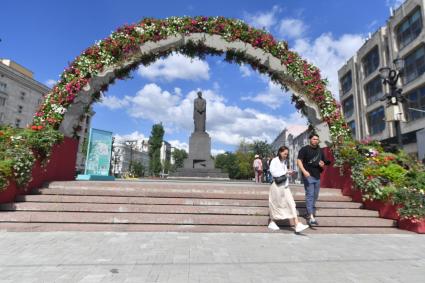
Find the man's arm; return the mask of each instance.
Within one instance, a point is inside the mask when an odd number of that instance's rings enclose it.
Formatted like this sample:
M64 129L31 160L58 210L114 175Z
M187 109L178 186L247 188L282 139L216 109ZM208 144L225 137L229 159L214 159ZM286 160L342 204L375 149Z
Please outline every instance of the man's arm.
M310 176L310 173L304 168L302 160L298 159L297 160L297 164L300 169L301 169L302 173L306 178Z

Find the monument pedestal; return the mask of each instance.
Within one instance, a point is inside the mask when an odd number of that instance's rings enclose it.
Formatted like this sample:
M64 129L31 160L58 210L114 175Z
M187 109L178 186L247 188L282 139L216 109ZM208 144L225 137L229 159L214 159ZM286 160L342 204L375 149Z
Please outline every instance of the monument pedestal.
M212 159L210 154L211 150L211 139L207 132L195 132L191 134L189 141L189 154L188 158L184 162L184 167L178 169L175 173L171 175L171 178L175 178L212 179L229 179L228 173L224 173L219 169L214 168L214 160Z

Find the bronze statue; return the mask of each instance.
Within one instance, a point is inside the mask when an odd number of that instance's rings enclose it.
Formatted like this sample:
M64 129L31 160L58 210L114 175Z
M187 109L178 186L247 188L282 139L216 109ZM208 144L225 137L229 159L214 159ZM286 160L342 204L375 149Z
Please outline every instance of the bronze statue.
M199 97L194 100L194 116L193 114L194 121L194 125L195 127L194 132L205 132L206 130L206 100L202 98L202 92L200 91L197 93Z

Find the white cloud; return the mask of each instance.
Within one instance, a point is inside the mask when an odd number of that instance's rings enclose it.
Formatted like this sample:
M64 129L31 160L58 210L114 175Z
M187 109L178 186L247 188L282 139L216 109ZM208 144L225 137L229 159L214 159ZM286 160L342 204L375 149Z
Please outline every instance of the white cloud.
M209 67L208 63L197 58L190 58L184 55L176 53L174 53L166 58L159 59L154 63L148 66L140 66L138 70L138 74L143 77L152 80L159 80L163 79L167 81L172 81L177 79L188 80L205 80L209 79Z
M124 107L128 105L128 101L119 99L117 97L113 96L102 96L100 105L108 108L112 110L119 109Z
M395 9L399 7L399 6L405 2L405 0L386 0L386 5L387 7L391 7Z
M310 40L306 38L300 38L295 41L294 49L304 58L316 66L321 70L322 77L329 79L329 88L335 97L338 97L338 71L345 63L349 58L353 56L358 49L363 45L364 40L361 34L345 34L338 38L336 38L330 33L324 33L314 40Z
M272 109L276 109L280 107L284 103L290 102L291 94L282 89L280 85L275 83L268 79L268 83L266 89L254 96L247 96L240 98L243 100L247 100L260 103L266 105Z
M46 85L50 88L52 88L57 82L57 80L49 79L46 81L45 80L45 85Z
M242 77L250 77L253 73L249 66L248 66L244 64L243 64L239 66L239 69L242 75Z
M302 20L291 18L285 18L280 21L279 28L278 28L280 36L281 36L285 39L286 38L301 38L307 29L307 27Z
M276 6L273 6L271 10L266 12L258 12L253 14L247 13L245 13L244 17L248 24L255 27L260 29L265 28L266 30L270 30L272 26L276 24L277 20L277 15L281 10L279 6L275 5Z
M143 133L140 133L137 131L132 132L132 133L124 135L120 135L118 134L114 135L116 142L121 143L127 140L135 140L139 141L148 140L149 138L150 137L146 137Z
M206 89L202 90L203 96L207 101L207 130L214 141L230 145L238 145L242 139L249 141L257 140L258 139L272 141L283 128L292 126L288 121L292 121L289 113L287 117L271 115L247 108L245 109L235 106L226 105L226 99L215 92L215 90ZM193 101L196 96L196 90L189 92L186 96L182 97L162 89L157 85L152 83L145 86L133 96L127 96L122 99L114 98L123 102L116 105L125 105L126 110L129 115L135 118L140 118L149 120L156 122L162 121L166 129L169 128L178 131L191 132L193 129ZM296 120L294 125L303 125L303 121ZM175 142L181 147L186 145Z
M222 149L211 149L211 155L213 156L217 156L217 155L225 153L226 151Z
M182 142L178 140L169 140L171 141L167 141L170 143L172 147L174 147L178 149L182 149L186 151L187 153L189 149L189 147L188 143Z

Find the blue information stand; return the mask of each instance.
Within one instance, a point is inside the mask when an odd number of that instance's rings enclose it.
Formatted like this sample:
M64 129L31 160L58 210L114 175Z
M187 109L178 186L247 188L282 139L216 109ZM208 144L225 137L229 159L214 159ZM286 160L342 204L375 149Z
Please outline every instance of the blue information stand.
M109 175L110 163L111 158L112 140L112 132L105 131L91 128L89 135L89 139L87 153L85 165L85 171L83 175L79 174L75 180L88 180L107 181L111 181L115 180L115 177Z

